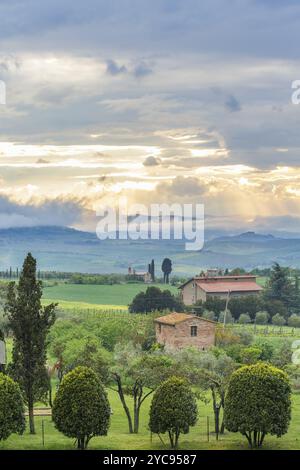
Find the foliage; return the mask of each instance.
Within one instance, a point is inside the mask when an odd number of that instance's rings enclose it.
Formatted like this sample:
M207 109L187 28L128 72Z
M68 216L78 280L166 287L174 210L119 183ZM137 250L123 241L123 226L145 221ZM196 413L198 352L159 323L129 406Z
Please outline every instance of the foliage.
M161 313L155 312L150 315L134 315L124 312L115 312L107 313L99 311L96 315L87 316L81 315L68 319L58 319L51 329L49 336L50 346L49 351L52 356L59 358L59 351L66 346L71 341L78 339L84 342L87 337L98 342L99 346L103 347L109 351L113 351L116 344L120 342L125 338L135 344L139 344L145 349L149 349L155 340L155 333L153 320L155 316L161 315Z
M139 429L141 407L147 397L151 395L160 383L176 373L177 367L176 363L171 358L159 353L143 353L141 349L130 343L116 345L114 356L115 365L111 370L112 377L117 387L116 391L118 394L128 421L129 433L138 433ZM133 398L133 414L131 411L126 400L126 396Z
M215 319L215 315L213 311L205 310L204 309L202 316L204 318L209 320L213 320L214 321Z
M227 310L226 317L226 324L230 324L234 322L233 316L232 315L230 311L231 310ZM218 321L223 323L224 322L225 312L226 311L221 311L219 316Z
M201 301L197 302L196 306L197 304L202 305L205 310L214 312L215 316L218 317L221 312L225 310L226 304L226 300L222 299L218 297L209 297L204 303Z
M284 340L280 345L275 351L272 358L272 364L276 366L276 367L283 368L291 363L292 356L292 352L291 343L289 340Z
M238 320L239 323L242 324L246 324L251 323L251 319L248 313L244 313L242 314L241 314Z
M0 441L8 438L12 433L23 434L25 427L24 406L21 392L17 383L7 376L1 373L0 374Z
M108 430L110 418L110 407L105 389L96 374L89 368L80 366L65 375L56 395L53 406L52 413L53 420L57 429L65 435L76 439L78 448L82 450L86 448L90 440L95 436L106 435Z
M299 292L295 291L295 285L293 285L291 280L289 276L289 268L281 267L278 263L274 263L271 272L268 284L266 288L265 295L266 298L279 301L288 309L292 306L295 300L297 304L297 296L299 302ZM299 290L297 285L296 289Z
M225 399L225 425L228 430L232 432L239 432L246 437L251 447L261 447L267 434L276 435L278 438L287 432L290 420L291 412L291 391L287 375L282 371L272 366L262 363L253 365L244 366L233 373L229 382L228 390Z
M129 306L129 311L132 313L145 313L152 312L156 310L161 311L165 309L183 311L184 307L180 299L171 294L170 290L165 290L163 291L158 288L153 286L147 288L146 292L141 292L136 295Z
M261 357L262 353L262 351L259 347L255 346L250 346L242 349L240 354L241 358L241 362L244 364L248 364L248 365L257 363Z
M212 352L200 352L194 348L188 348L173 354L179 367L177 371L191 383L205 393L208 391L211 393L215 424L215 429L216 435L224 432L224 423L220 424L220 414L221 410L224 406L224 400L229 378L237 366L230 357L218 350L218 353ZM208 396L204 395L203 399L206 400Z
M238 334L240 344L248 346L249 345L253 342L253 334L247 328L243 328L243 327L239 329L237 334Z
M268 312L264 311L260 311L256 313L255 318L255 323L258 324L264 325L268 323L269 317L269 316Z
M179 438L181 433L188 434L190 426L195 426L197 419L197 405L195 396L188 384L184 379L176 377L172 377L159 386L154 395L151 404L149 426L151 432L159 434L163 434L167 432L169 437L170 443L172 449L177 449Z
M271 361L272 358L274 353L274 346L269 342L263 340L260 340L256 341L254 346L258 347L261 351L261 353L259 359L266 362Z
M9 325L14 337L12 356L12 362L10 370L11 375L19 384L24 394L29 411L30 429L31 434L35 432L33 410L34 402L45 398L49 388L49 381L45 365L46 361L47 333L55 320L55 304L51 304L45 307L41 306L42 288L41 281L36 280L36 261L29 252L24 262L18 285L13 282L9 283L5 311L9 321Z
M163 277L164 283L169 283L169 275L171 274L172 270L172 261L168 258L164 258L161 268L163 272Z
M232 329L219 327L220 328L216 328L216 346L223 347L231 344L235 344L240 342L240 338L238 334L235 334L235 333Z
M300 327L300 315L294 314L292 314L288 319L288 324L289 326L297 328Z
M283 326L284 325L286 321L285 318L278 313L276 314L272 317L272 324L279 326Z
M93 337L88 336L84 338L73 338L66 342L57 342L51 347L56 353L56 357L61 361L62 367L61 371L63 374L79 366L85 366L94 370L102 382L107 383L109 376L109 371L110 355L107 350L101 347L101 343Z
M234 319L238 320L239 316L246 313L249 314L251 319L255 319L255 314L262 309L263 305L263 299L261 295L247 295L249 296L235 297L230 298L229 303L229 308Z

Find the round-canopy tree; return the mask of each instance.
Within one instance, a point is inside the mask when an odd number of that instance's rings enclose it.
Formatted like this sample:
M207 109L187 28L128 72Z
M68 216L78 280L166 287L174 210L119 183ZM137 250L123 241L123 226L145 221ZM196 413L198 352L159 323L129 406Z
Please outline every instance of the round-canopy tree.
M291 412L291 391L287 375L279 369L264 363L257 364L243 367L233 373L229 382L228 390L225 399L225 406L224 413L225 427L232 432L239 432L246 437L251 447L261 447L267 434L276 435L278 438L287 432L290 420Z
M174 376L161 384L154 394L150 410L150 417L149 426L152 433L163 434L167 432L169 437L171 448L176 449L178 446L179 437L181 433L188 434L190 426L195 426L197 419L197 406L195 396L187 382L183 379L175 377Z
M17 383L7 376L0 372L0 441L8 438L13 433L23 434L25 428L24 405L20 389Z
M52 415L53 420L57 429L68 437L72 437L76 439L78 448L82 450L86 448L91 438L102 435L106 435L108 430L110 417L110 408L106 392L96 373L91 368L80 366L65 375L59 388L53 404Z

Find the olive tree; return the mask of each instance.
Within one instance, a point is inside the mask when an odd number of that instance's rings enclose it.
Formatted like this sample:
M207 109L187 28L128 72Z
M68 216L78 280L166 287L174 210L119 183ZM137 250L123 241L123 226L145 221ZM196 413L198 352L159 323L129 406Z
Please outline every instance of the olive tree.
M193 386L197 387L199 391L203 392L201 398L204 402L208 401L206 392L210 392L214 416L215 432L217 436L224 433L224 421L221 423L221 412L224 406L225 395L230 377L237 366L233 359L225 354L221 354L217 356L211 352L201 352L194 348L187 348L173 353L178 365L178 370L177 375L185 376Z
M0 372L0 441L8 438L12 433L23 434L25 428L24 405L20 389L17 383L7 376Z
M264 325L268 323L270 317L268 313L269 312L263 311L258 311L255 316L255 320L256 324L259 324Z
M57 429L65 435L76 439L77 443L77 448L82 450L86 448L91 438L107 434L110 418L110 407L106 392L96 373L91 369L87 367L79 366L64 376L55 398L52 410L52 418Z
M285 319L283 316L278 313L276 314L272 317L272 324L274 325L281 326L285 325L286 320Z
M141 407L146 400L162 382L176 373L177 366L171 358L163 354L152 354L143 352L140 348L135 346L132 343L116 345L114 358L115 364L111 369L111 376L116 386L110 387L117 392L126 415L128 423L129 433L138 433L139 429ZM132 407L128 402L128 396L131 398Z
M160 385L154 394L151 404L149 426L151 432L158 434L168 433L170 444L172 449L177 449L180 435L181 433L188 434L190 426L196 425L198 415L197 406L195 395L185 379L176 377L172 377Z
M291 415L291 390L287 374L281 370L264 363L257 364L243 367L233 373L229 382L227 393L225 399L224 415L226 428L232 432L239 432L247 438L250 447L261 447L267 434L276 435L278 438L287 432Z

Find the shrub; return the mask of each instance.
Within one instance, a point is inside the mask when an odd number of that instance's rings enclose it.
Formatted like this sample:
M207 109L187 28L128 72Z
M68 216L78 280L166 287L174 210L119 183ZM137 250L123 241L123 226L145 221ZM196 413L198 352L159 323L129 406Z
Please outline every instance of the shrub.
M256 342L255 346L262 350L260 358L262 361L269 361L272 359L274 352L274 348L272 344L269 342L260 340Z
M24 405L20 389L17 383L7 376L0 372L0 441L8 438L12 433L23 434L25 428Z
M294 328L300 327L300 315L294 314L293 314L289 317L288 321L288 325L292 327L296 327Z
M253 341L253 334L247 329L242 329L239 329L238 334L240 343L247 346L251 344Z
M293 352L291 347L291 343L289 340L285 339L286 340L282 341L280 345L275 351L272 358L272 362L276 367L283 368L291 363L292 358L292 354Z
M239 316L238 323L243 324L249 324L251 321L251 319L248 313L244 313Z
M231 330L233 329L218 327L216 330L216 346L221 347L227 346L233 344L239 343L240 341L240 337Z
M261 357L262 353L262 351L259 347L255 346L253 346L242 349L240 354L241 358L241 362L244 364L248 364L248 365L257 363Z
M282 326L285 324L285 318L278 313L274 315L272 319L272 323L273 325Z
M168 432L171 448L175 450L178 446L179 437L181 433L188 434L190 426L195 426L197 419L197 406L195 396L190 387L184 379L173 377L161 384L154 394L150 410L149 427L152 433L163 434Z
M269 315L268 312L264 311L259 311L258 313L257 311L255 318L256 324L260 324L263 325L267 324L269 319Z
M203 314L202 315L203 318L210 320L215 320L215 313L212 311L204 310Z
M106 435L109 426L110 414L110 408L105 389L94 371L87 367L79 366L64 376L55 398L52 411L52 418L57 429L65 435L76 439L78 448L82 450L86 448L91 438L95 436Z
M226 318L226 324L230 324L234 322L233 316L232 316L230 311L228 310L227 309ZM219 316L218 321L223 323L224 321L225 311L222 311Z
M244 366L233 373L230 379L225 400L224 416L226 428L232 432L239 432L246 437L251 447L261 447L267 434L276 435L278 438L287 432L291 415L291 389L289 383L288 376L282 371L272 366L262 363L253 365Z

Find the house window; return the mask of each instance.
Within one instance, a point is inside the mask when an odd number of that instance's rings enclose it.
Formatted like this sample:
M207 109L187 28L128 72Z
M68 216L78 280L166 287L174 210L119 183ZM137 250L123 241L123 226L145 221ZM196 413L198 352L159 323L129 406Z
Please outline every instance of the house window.
M197 335L197 326L191 326L191 335L192 337L196 337Z

